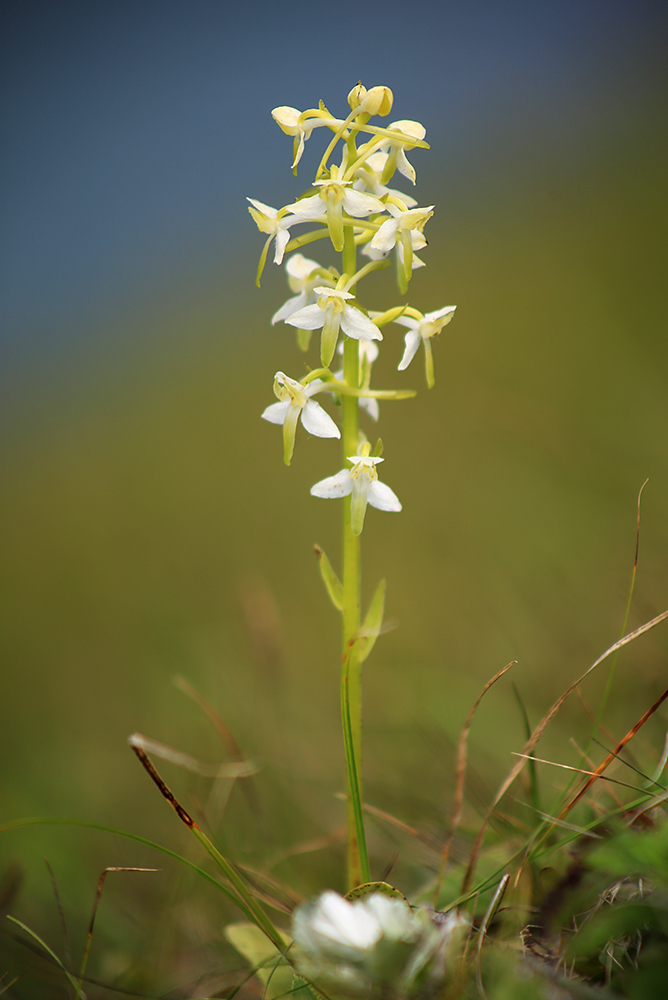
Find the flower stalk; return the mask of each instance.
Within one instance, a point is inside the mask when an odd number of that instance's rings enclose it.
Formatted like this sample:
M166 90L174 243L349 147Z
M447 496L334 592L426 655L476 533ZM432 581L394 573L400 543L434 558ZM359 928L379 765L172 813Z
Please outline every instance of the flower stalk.
M344 500L343 521L343 599L342 622L342 674L347 673L348 699L353 755L346 754L348 782L348 889L363 882L359 851L366 855L366 844L359 845L355 819L354 785L361 800L363 795L361 767L362 759L362 710L361 665L356 637L360 627L361 610L360 603L361 577L360 554L360 535L353 534L351 511L352 495ZM357 396L343 396L343 456L354 455L358 447L359 433L359 401ZM344 346L344 381L354 389L359 389L359 341L347 337ZM342 272L353 276L356 271L356 250L352 227L346 230L342 259Z

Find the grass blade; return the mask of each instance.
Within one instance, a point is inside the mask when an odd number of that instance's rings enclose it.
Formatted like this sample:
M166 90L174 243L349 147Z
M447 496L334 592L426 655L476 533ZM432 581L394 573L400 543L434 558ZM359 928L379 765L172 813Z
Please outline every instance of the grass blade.
M453 840L461 818L463 804L467 759L467 746L468 736L476 710L485 694L517 661L511 661L488 681L474 702L468 714L461 732L458 746L457 759L457 780L453 805L451 828L442 852L438 876L434 890L433 905L436 909Z
M149 775L156 785L165 799L170 803L183 823L188 827L233 887L234 893L230 894L234 901L251 920L259 926L278 949L283 950L285 946L282 937L260 904L253 898L236 869L220 852L179 802L159 774L142 748L134 743L131 736L129 740L132 749Z
M33 931L29 927L13 916L9 915L6 918L18 926L35 940L61 969L74 989L76 994L77 1000L86 1000L85 996L82 991L76 979L67 969L63 963L52 949Z
M589 674L612 654L649 631L668 618L668 609L619 640L602 653L556 700L536 728L523 749L523 754L527 756L517 762L501 785L485 815L473 846L462 886L462 895L467 895L484 838L488 822L498 803L513 783L525 765L527 758L532 752L549 725L567 699Z

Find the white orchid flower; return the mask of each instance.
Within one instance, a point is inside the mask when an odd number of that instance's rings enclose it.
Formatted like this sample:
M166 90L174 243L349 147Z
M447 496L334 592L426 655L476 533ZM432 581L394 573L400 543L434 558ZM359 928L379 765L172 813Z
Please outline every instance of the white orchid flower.
M315 905L309 911L302 908L295 914L294 937L300 947L309 952L319 952L324 950L340 957L357 957L356 953L364 952L376 944L382 935L382 928L375 915L366 908L349 902L333 891L328 891L323 893Z
M328 112L318 109L312 109L303 113L291 106L281 106L272 110L271 114L283 132L294 137L294 157L292 167L295 174L297 165L303 154L305 142L310 136L313 129L324 126L337 128L341 125L341 121L330 116Z
M407 284L411 277L413 268L413 251L426 246L427 242L423 234L423 228L427 221L432 217L434 206L404 210L389 202L386 207L392 217L386 220L382 224L369 243L369 251L380 251L383 255L400 244L402 248L403 278L401 284ZM424 262L418 261L417 267Z
M272 116L284 133L294 137L294 157L292 167L295 170L303 154L305 142L310 136L314 128L324 126L338 126L339 121L323 114L302 121L302 114L299 110L289 106L280 106L272 110Z
M301 199L289 207L288 211L301 222L319 220L326 218L332 243L337 253L343 250L343 211L353 218L362 218L385 211L385 206L378 198L353 188L353 180L347 181L339 179L337 166L333 165L330 169L330 179L315 181L314 185L320 189L317 194Z
M322 275L323 269L319 263L314 260L304 257L301 253L290 255L285 265L289 286L295 295L287 300L273 316L271 321L273 326L280 321L286 321L289 316L308 305L315 303L318 298L313 289L317 285L327 285L327 278ZM297 330L298 344L302 350L307 351L312 331Z
M436 915L426 907L413 909L405 900L378 893L351 902L328 890L316 900L300 906L293 916L293 934L297 969L318 986L338 996L366 996L387 995L407 997L435 996L449 979L460 958L470 927L469 921L457 914Z
M386 253L394 247L399 240L406 250L406 243L410 242L412 252L414 237L418 244L417 249L426 246L426 240L423 234L424 225L433 216L434 205L423 208L414 208L403 211L391 202L386 207L392 217L384 221L370 242L370 248Z
M272 423L283 425L284 449L284 462L289 466L293 454L297 422L299 418L307 431L314 436L325 438L340 438L340 431L332 419L311 396L327 387L322 380L316 379L305 385L289 377L280 371L275 374L274 385L274 393L280 401L267 407L262 414L262 418Z
M340 330L353 339L362 340L383 340L382 335L378 327L358 308L347 302L354 297L352 293L317 285L313 290L319 297L317 303L300 309L288 317L285 322L300 329L313 330L322 328L321 359L324 367L328 367L334 355Z
M419 314L420 318L410 316L405 314L393 321L410 329L405 336L405 350L397 370L403 371L407 368L417 352L420 343L424 343L425 351L426 375L428 387L432 388L434 384L433 358L430 339L440 333L441 329L452 320L456 305L444 307L426 314Z
M392 490L378 480L376 465L385 460L379 457L369 455L370 445L366 441L360 448L356 456L347 457L347 461L352 463L352 469L343 469L338 473L315 484L310 491L311 495L322 498L338 498L351 495L351 530L356 536L362 533L367 504L381 510L397 512L402 511L402 505Z
M389 129L398 130L410 138L407 142L395 138L380 145L382 150L389 150L389 156L383 172L383 182L386 183L394 173L396 169L414 184L416 180L415 170L406 157L405 150L413 148L415 144L410 142L410 139L423 140L426 134L426 129L418 122L410 120L399 120L388 125Z
M248 210L261 232L268 234L268 238L263 248L259 262L256 282L259 286L261 276L271 241L275 239L274 261L277 264L281 265L286 247L290 239L289 227L294 224L296 220L288 214L285 208L278 210L255 199L247 197L250 204Z

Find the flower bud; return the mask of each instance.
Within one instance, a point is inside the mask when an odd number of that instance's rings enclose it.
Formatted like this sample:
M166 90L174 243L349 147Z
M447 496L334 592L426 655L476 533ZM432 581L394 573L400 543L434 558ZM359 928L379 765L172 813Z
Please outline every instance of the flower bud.
M393 104L393 94L390 88L383 86L376 86L366 92L361 101L360 110L370 115L387 116L391 111Z
M358 108L364 99L367 93L366 89L360 82L349 92L347 100L351 110Z

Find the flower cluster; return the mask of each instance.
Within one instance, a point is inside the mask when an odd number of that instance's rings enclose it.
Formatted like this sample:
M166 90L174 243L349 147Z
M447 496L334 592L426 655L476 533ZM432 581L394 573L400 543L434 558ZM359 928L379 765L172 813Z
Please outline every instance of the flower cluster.
M468 928L467 920L455 913L440 916L424 906L413 910L404 899L375 892L353 903L331 891L326 891L316 900L297 908L293 920L296 967L307 979L324 990L332 989L337 996L365 996L428 997L436 992L454 972Z
M312 496L331 498L350 496L350 526L354 535L361 533L367 504L386 511L402 510L395 493L379 481L380 445L372 452L368 441L356 424L359 407L378 420L378 398L397 399L414 394L408 390L371 390L372 366L378 355L376 343L384 340L382 328L391 323L408 328L398 370L404 372L423 343L427 385L434 386L432 340L452 318L455 306L446 306L424 314L406 303L381 312L368 310L359 300L357 285L369 272L389 266L393 257L399 291L405 295L414 270L425 265L417 254L428 245L423 230L434 212L434 205L420 207L412 196L388 186L396 173L415 185L416 171L407 154L428 147L423 124L402 118L385 127L369 123L372 116L388 116L394 103L391 89L381 86L368 89L359 84L348 94L349 114L339 119L323 105L302 112L288 105L275 108L272 115L283 132L294 138L292 170L295 174L313 131L323 128L331 137L310 188L292 203L277 209L249 197L249 212L267 238L261 254L257 277L258 285L272 242L274 263L282 264L285 254L325 237L342 257L342 267L325 266L297 251L287 257L285 265L292 296L274 313L272 324L282 322L296 329L299 348L308 351L313 331L320 331L320 366L298 381L278 371L273 386L279 402L267 407L262 415L268 421L283 426L285 463L291 464L298 421L312 436L341 438L340 428L313 397L317 392L343 403L344 416L353 396L355 416L348 421L354 431L344 437L344 460L352 465L311 487ZM342 337L345 348L343 370L329 370ZM295 236L291 230L304 223L313 227ZM329 162L339 144L341 149L340 162ZM357 249L368 261L357 268Z

